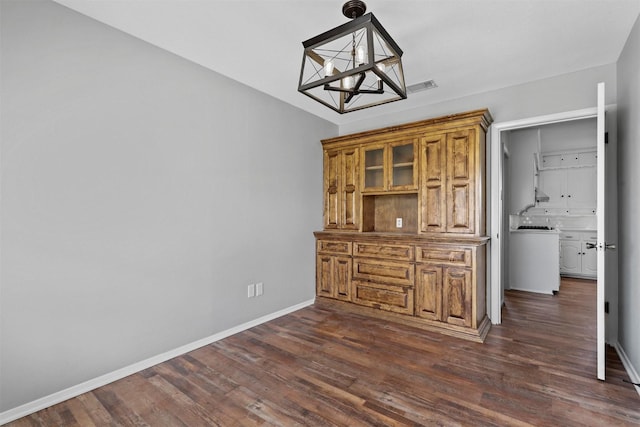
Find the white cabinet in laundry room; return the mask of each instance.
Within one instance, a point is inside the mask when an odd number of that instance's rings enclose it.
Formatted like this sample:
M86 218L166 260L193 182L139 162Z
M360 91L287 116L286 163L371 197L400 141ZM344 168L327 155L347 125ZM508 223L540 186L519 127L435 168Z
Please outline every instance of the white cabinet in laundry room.
M560 233L560 275L590 278L595 278L597 274L597 258L595 249L589 248L589 244L595 244L597 237L597 231L564 231Z
M572 210L578 209L583 213L596 208L596 180L597 176L595 151L582 151L581 152L547 153L542 154L542 166L539 171L538 182L539 189L549 197L548 201L540 202L538 207L562 210L556 213L573 213Z

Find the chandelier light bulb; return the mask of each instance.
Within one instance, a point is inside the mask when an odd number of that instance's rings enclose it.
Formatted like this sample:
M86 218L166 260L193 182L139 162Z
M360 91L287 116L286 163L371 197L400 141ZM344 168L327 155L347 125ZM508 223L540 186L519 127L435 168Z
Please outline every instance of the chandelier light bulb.
M355 85L355 81L353 76L347 76L342 79L342 84L343 88L348 89L352 89Z
M329 60L324 63L324 69L325 77L329 77L333 75L334 68L334 64L333 61Z
M356 50L356 63L357 65L361 65L365 63L366 61L366 50L364 46L358 46Z

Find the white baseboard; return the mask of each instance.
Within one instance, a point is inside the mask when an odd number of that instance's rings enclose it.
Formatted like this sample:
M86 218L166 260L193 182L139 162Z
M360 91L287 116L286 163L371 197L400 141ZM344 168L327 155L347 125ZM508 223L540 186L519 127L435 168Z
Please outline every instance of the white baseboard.
M312 305L315 300L311 299L226 330L155 356L79 384L0 413L0 425L2 425L64 401L141 371L168 360L246 330L282 316Z
M615 348L630 378L633 383L640 383L640 376L638 374L620 343L616 343ZM634 386L639 395L640 395L640 386Z
M539 289L532 289L517 287L511 287L507 290L521 291L546 295L553 295L553 291L551 290L550 289L547 293L546 291L542 291Z

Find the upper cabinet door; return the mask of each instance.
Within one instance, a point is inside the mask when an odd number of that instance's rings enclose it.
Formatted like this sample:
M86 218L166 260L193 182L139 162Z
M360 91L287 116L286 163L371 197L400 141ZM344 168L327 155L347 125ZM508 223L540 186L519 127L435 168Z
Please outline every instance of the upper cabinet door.
M341 229L358 230L360 214L359 173L359 150L357 147L338 150L328 150L324 152L324 223L325 229Z
M539 207L550 208L566 208L567 190L566 169L544 169L539 171L538 176L538 185L540 190L549 197L548 201L537 202Z
M466 130L447 134L447 202L448 206L447 213L447 232L454 233L475 233L476 176L475 153L476 149L475 134L474 130Z
M592 210L596 210L596 180L597 172L595 167L591 166L580 166L576 167L551 169L544 169L539 171L538 181L539 187L550 199L546 202L539 202L537 206L547 208L560 208L569 212L573 209L579 209L584 208Z
M476 211L477 175L481 173L478 167L476 157L476 132L473 128L453 132L427 135L422 138L420 147L421 167L420 175L421 189L421 231L439 233L459 233L472 234L476 232L478 220Z
M596 209L597 201L596 193L597 187L597 171L595 167L586 167L567 170L567 193L569 197L567 199L567 206L575 208L585 208Z
M446 134L435 134L423 137L420 148L421 204L421 231L426 232L446 232Z
M389 143L389 158L390 169L388 177L389 179L389 190L394 191L408 191L417 189L418 173L416 165L416 141L412 140Z
M324 225L325 229L337 229L340 224L341 208L340 197L341 175L340 177L341 167L341 152L338 150L324 151Z
M386 190L387 177L386 168L386 148L385 144L377 144L364 147L362 150L363 174L363 179L362 192L379 192Z
M359 183L359 148L343 149L341 156L341 166L342 176L340 200L341 207L340 222L341 228L346 229L355 230L359 230L360 206Z
M418 187L417 154L417 142L413 139L369 145L362 148L363 175L363 181L362 192L370 192L416 191Z

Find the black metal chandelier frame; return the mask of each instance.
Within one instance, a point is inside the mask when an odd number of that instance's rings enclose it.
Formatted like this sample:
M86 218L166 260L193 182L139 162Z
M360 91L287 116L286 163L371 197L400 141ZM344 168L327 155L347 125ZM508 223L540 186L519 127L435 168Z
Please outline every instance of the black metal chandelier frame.
M354 111L406 98L406 91L400 58L404 53L372 13L363 14L367 7L360 1L349 1L343 7L343 15L354 19L346 23L303 42L304 52L298 90L339 113ZM342 38L348 40L340 50L323 49L323 46ZM375 97L371 100L357 104L361 96L387 94L383 99ZM330 66L330 73L325 67L329 61L342 60L344 68ZM356 46L363 50L362 56L367 59L362 62L356 60ZM375 81L364 82L368 75L375 75ZM351 52L347 59L340 58L339 53ZM313 69L305 77L305 64ZM326 96L327 93L336 93L337 97ZM381 49L376 53L375 45ZM324 69L325 75L321 76Z

